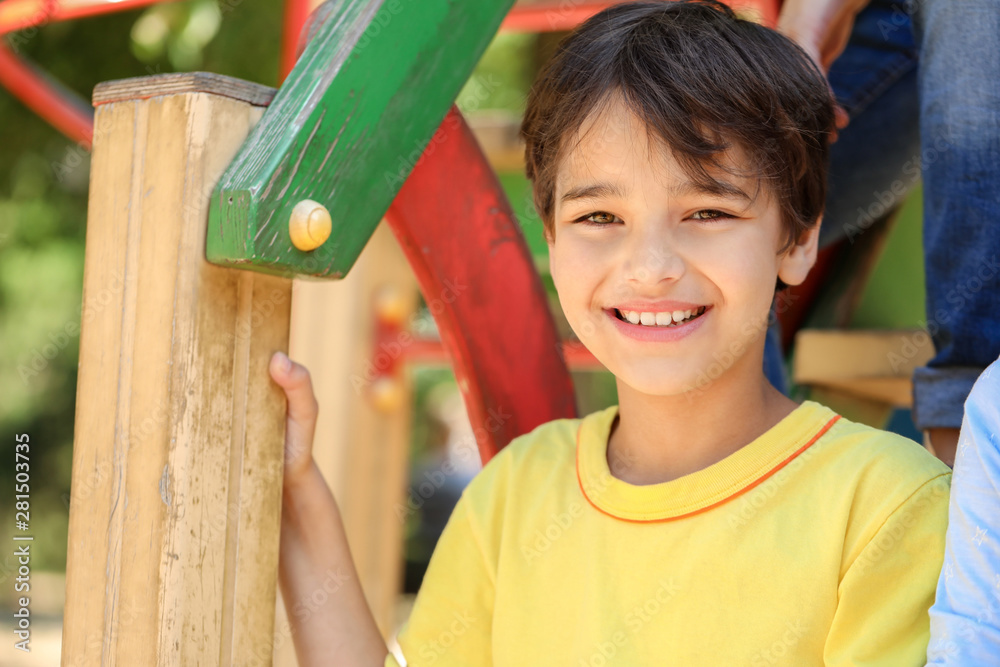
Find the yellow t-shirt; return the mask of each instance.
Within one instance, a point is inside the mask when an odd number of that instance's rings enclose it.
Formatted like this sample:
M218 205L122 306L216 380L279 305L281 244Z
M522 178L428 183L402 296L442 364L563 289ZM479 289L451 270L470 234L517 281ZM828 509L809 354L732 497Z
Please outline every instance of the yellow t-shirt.
M807 401L759 438L707 469L664 483L636 487L610 475L606 448L617 405L578 419L553 420L516 439L491 460L465 490L436 547L410 617L397 639L409 666L536 666L599 667L603 665L760 666L923 666L932 604L943 558L950 470L911 440L846 420L819 403ZM398 665L390 654L385 665Z

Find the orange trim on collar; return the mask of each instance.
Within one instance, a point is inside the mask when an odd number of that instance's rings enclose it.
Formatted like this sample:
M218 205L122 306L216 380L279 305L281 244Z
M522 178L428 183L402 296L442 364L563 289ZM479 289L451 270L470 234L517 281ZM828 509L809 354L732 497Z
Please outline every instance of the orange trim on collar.
M707 511L725 503L751 490L775 474L810 447L831 428L842 415L835 415L804 445L765 474L746 486L730 495L708 506L680 515L658 519L627 519L610 513L597 506L589 497L584 488L580 474L580 435L582 428L578 429L576 441L576 476L581 493L590 505L600 512L615 519L635 523L656 523L677 520L693 516Z

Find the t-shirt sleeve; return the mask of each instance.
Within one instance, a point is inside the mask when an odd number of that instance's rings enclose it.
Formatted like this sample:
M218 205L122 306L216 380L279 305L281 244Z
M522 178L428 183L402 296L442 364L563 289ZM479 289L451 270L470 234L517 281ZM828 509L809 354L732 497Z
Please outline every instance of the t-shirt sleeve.
M989 367L977 381L965 404L965 410L954 470L944 567L938 585L936 600L930 611L931 637L928 653L928 665L949 667L996 664L1000 659L1000 443L996 440L1000 432L1000 360Z
M825 663L826 667L864 665L868 667L924 666L929 636L929 607L933 604L938 577L942 566L948 517L949 473L944 473L924 483L893 511L847 569L840 582L838 603L825 647Z
M487 666L492 664L491 640L495 585L495 558L488 557L481 530L470 507L468 487L456 505L436 545L410 615L399 634L398 641L403 656L410 667L466 665ZM384 662L386 667L400 667L391 653Z

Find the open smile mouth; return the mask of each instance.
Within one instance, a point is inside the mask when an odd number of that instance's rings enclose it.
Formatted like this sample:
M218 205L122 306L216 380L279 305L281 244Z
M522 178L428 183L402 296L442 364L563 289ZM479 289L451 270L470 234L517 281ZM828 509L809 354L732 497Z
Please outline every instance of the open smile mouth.
M656 329L664 329L675 328L696 320L704 314L709 307L702 306L692 310L665 312L644 312L613 309L616 318L625 323Z

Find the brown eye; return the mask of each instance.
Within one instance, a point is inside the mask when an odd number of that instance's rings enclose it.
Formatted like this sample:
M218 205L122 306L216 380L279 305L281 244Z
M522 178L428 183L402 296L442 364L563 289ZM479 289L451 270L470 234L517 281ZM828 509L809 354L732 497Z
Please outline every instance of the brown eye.
M618 217L614 215L606 212L594 212L578 219L576 222L584 222L593 226L606 226L612 224Z
M723 212L716 210L707 209L698 211L692 215L693 219L706 222L729 219L731 216ZM711 214L707 217L698 217L702 214Z

